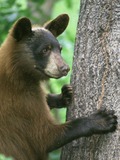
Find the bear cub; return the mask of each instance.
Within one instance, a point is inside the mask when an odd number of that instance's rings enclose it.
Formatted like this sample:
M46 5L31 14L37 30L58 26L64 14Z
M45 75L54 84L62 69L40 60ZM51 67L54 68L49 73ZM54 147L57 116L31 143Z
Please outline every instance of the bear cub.
M70 104L72 100L72 87L69 85L64 85L61 90L61 94L48 94L47 96L42 87L42 82L48 80L49 78L53 78L57 79L67 75L70 69L61 56L61 47L56 37L63 33L67 26L69 21L69 18L67 14L62 14L56 18L51 21L47 22L43 27L37 26L32 26L30 21L28 18L24 17L15 22L10 31L5 41L2 45L0 49L0 153L4 154L4 155L13 157L16 160L47 160L48 154L50 152L65 145L75 139L85 136L90 136L94 134L103 134L115 131L117 124L117 118L114 114L114 110L109 110L103 109L99 110L88 117L84 117L78 118L74 120L69 121L63 124L59 124L55 122L50 113L50 109L55 108L59 108L64 107Z

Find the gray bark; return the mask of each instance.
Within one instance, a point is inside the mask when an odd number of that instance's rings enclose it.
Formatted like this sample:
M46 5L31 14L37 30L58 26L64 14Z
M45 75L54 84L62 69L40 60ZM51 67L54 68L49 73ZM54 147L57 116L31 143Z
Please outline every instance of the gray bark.
M67 115L67 120L76 118L82 116L86 116L88 115L97 109L104 107L108 109L114 109L118 118L118 130L114 133L110 133L106 135L95 135L91 137L87 138L80 138L65 146L62 150L61 160L120 160L120 0L81 0L81 5L79 18L76 37L76 41L74 53L73 68L71 81L74 91L74 97L73 104L68 108Z

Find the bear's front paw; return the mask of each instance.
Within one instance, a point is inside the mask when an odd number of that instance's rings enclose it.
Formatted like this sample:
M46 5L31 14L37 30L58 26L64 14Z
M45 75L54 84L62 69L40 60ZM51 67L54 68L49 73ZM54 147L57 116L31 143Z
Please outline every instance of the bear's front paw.
M63 105L67 106L67 105L71 104L73 96L73 90L71 85L66 84L66 85L63 86L61 90L62 91L61 96L62 94L62 99Z
M92 115L91 115L90 119L93 121L92 126L92 132L96 134L102 134L112 132L116 130L117 126L117 115L116 117L113 110L108 110L108 111L105 109L101 109L96 112L98 113L96 113Z

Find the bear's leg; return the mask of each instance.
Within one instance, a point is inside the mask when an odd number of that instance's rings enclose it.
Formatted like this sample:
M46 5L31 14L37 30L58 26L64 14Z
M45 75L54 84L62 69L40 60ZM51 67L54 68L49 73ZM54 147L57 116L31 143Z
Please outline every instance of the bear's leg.
M64 85L61 90L61 94L48 94L47 96L47 100L48 106L51 108L49 109L56 108L60 108L67 107L72 101L73 94L72 87L71 85Z
M49 152L61 147L66 144L72 141L73 140L77 139L77 138L90 136L94 134L103 134L115 131L117 126L117 117L114 115L114 111L107 111L106 109L103 109L99 110L95 113L91 115L88 117L79 118L75 120L68 122L60 126L63 128L64 128L64 132L61 133L61 129L59 129L59 133L52 145L49 147L47 151Z

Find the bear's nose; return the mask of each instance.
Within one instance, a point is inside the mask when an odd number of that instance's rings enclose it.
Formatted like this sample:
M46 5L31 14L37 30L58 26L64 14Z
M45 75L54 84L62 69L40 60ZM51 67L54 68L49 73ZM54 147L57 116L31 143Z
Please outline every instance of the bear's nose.
M70 71L70 67L68 65L64 65L60 67L60 72L61 70L62 75L66 76L69 71Z

